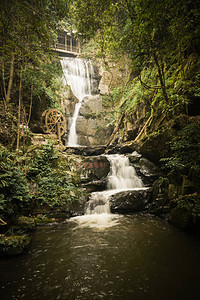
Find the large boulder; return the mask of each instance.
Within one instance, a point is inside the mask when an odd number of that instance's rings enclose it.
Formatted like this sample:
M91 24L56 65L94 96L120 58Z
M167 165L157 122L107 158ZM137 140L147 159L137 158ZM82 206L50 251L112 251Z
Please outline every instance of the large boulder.
M135 154L130 157L129 160L132 161L132 164L135 168L137 172L140 176L141 177L144 184L147 185L152 185L155 181L155 180L159 178L159 177L162 173L160 169L153 163L147 159L143 157L141 157L138 161L138 155ZM135 159L135 163L134 161Z
M77 183L89 182L97 180L101 180L107 176L110 170L110 164L106 156L82 156L78 155L70 154L66 152L61 154L62 165L65 169L68 174L72 176Z
M112 213L121 213L119 214L133 213L138 212L143 210L149 201L150 195L151 193L149 189L137 189L139 190L134 190L122 191L112 195L109 198L110 208Z
M109 125L110 121L109 122L109 117L110 111L106 110L102 103L101 95L96 95L94 96L87 96L83 99L81 107L79 111L79 115L77 119L76 126L76 131L78 135L79 139L79 144L87 146L105 145L111 134L113 129L111 125Z

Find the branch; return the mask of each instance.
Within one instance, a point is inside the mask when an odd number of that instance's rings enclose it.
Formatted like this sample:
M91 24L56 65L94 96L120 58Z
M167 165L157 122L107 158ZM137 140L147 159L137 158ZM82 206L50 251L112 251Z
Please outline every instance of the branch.
M143 86L148 89L161 89L161 86L149 86L145 83L142 81L141 76L142 75L138 75L140 81Z
M0 218L0 225L7 225L7 223L3 220Z
M141 136L148 124L152 118L152 115L150 115L150 116L144 125L142 129L137 136L134 141L137 141Z
M118 130L121 124L122 120L124 116L124 113L123 113L118 121L116 126L114 130L107 143L106 146L107 148L109 146L114 137L114 136Z

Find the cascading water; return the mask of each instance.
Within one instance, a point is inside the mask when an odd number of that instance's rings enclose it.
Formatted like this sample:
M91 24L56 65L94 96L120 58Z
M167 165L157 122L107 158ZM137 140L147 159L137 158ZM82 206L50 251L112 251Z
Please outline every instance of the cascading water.
M106 157L110 160L111 167L111 171L108 177L108 190L114 190L112 189L120 190L138 188L142 188L143 186L142 180L138 178L137 174L136 173L135 168L130 165L128 157L121 155L111 155Z
M79 115L79 111L83 100L85 96L91 95L92 91L92 85L94 72L92 64L90 60L83 59L79 58L71 58L65 57L61 59L61 63L64 75L64 83L70 86L73 93L79 101L76 105L73 116L71 120L68 139L68 146L78 146L78 137L76 131L76 122Z
M116 225L118 220L120 216L115 214L111 214L110 210L109 201L110 196L117 193L121 191L144 189L143 184L141 179L139 179L134 168L130 165L128 157L121 155L117 154L113 155L108 155L106 156L110 162L110 172L107 178L107 190L100 192L92 192L86 207L85 215L80 217L76 217L71 219L77 221L81 227L92 227L102 229Z

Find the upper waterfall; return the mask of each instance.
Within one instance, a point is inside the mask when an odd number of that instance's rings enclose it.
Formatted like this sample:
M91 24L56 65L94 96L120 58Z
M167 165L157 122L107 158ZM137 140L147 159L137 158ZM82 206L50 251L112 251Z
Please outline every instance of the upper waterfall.
M73 93L79 101L76 105L73 117L71 119L68 140L68 146L78 146L78 137L76 131L76 123L81 105L81 103L84 97L92 94L93 82L94 70L91 61L86 59L64 57L61 61L64 77L64 84L70 85L71 89Z

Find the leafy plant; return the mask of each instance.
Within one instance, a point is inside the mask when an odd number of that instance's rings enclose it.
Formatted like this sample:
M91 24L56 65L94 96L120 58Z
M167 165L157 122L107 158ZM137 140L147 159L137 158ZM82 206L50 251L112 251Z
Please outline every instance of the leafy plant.
M165 162L165 167L171 169L175 168L181 170L187 165L194 166L200 165L200 156L199 158L200 145L199 140L200 142L200 124L196 123L191 123L181 130L177 136L170 142L170 147L172 155L167 158L161 160Z
M28 183L25 175L23 166L18 166L18 159L17 155L4 148L0 148L0 159L1 157L0 166L0 215L2 218L10 216L14 214L18 214L27 204L30 200Z

